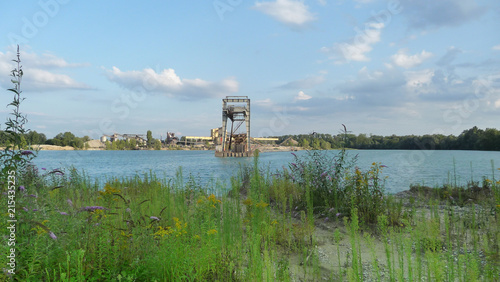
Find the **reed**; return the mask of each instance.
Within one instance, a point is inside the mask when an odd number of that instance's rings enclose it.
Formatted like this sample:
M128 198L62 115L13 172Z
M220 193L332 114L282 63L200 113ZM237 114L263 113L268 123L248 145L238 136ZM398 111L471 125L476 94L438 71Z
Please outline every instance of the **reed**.
M0 280L15 279L22 281L179 281L189 280L250 281L285 281L300 280L363 281L367 279L381 281L418 281L425 279L436 281L496 281L500 272L499 257L500 226L498 220L499 203L497 197L500 183L492 177L481 189L490 189L493 196L486 201L466 200L462 206L451 199L441 197L440 188L423 194L416 191L412 200L396 200L393 196L383 195L381 209L375 213L358 202L360 194L350 193L350 214L330 214L319 201L323 215L317 211L313 185L302 186L288 174L272 174L261 168L257 156L252 167L243 169L229 181L231 193L216 195L192 178L185 181L181 168L174 179L159 178L152 173L119 179L109 177L102 188L76 169L35 171L19 184L25 187L19 198L19 226L17 233L19 253L17 271L13 278L1 272ZM364 189L364 174L377 177L376 165L367 172L345 172L348 180L343 183L352 191ZM229 189L218 183L212 189L224 191ZM458 187L466 196L468 187ZM7 244L3 237L2 252ZM0 205L5 208L6 201L1 200ZM2 220L1 228L7 227Z

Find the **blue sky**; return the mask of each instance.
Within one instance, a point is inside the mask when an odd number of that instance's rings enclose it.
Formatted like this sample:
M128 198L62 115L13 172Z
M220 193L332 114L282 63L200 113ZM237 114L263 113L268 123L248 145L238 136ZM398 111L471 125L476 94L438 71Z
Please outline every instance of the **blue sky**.
M1 3L0 16L0 83L2 90L10 87L9 77L16 44L20 45L24 71L22 111L28 115L30 129L45 133L50 138L61 132L70 131L79 136L90 135L93 139L112 132L143 134L149 129L157 139L171 130L179 135L208 136L211 128L221 126L221 99L228 95L249 96L252 102L252 136L266 136L317 132L338 134L344 123L352 133L389 135L424 134L456 134L475 125L481 128L500 128L500 2L492 0L360 0L356 1L336 0L272 0L253 1L233 0L187 1L105 1L42 0ZM6 105L13 97L5 90L0 103ZM9 110L0 108L0 116L6 120Z

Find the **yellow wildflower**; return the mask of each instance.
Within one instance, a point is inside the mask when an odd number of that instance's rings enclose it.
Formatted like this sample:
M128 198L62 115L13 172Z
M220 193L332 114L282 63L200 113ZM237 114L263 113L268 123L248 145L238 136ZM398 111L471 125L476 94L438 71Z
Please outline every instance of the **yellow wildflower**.
M131 234L127 234L123 231L121 231L121 236L128 238L129 238L133 235Z
M249 198L248 198L244 200L243 203L244 204L247 206L252 206L253 203L251 199Z
M219 203L221 203L221 201L217 199L215 195L213 194L211 194L207 199L212 203L214 204Z
M31 229L37 232L37 235L40 235L48 232L47 231L46 229L41 227L41 226L38 225L34 228ZM45 225L45 224L50 221L47 220L45 220L41 222L41 225Z
M218 231L216 229L212 229L208 231L207 232L208 235L213 235L218 234Z
M100 217L106 218L107 216L104 211L105 210L97 209L91 212L91 214L94 215L95 220L96 219L102 218Z
M104 191L99 191L99 194L105 196L105 195L109 195L122 192L121 191L121 190L113 188L109 183L106 183L104 187Z
M262 202L257 203L255 206L258 208L262 207L263 208L267 207L269 204L261 201Z
M158 227L159 230L153 234L151 234L157 238L167 236L173 233L174 232L171 227L168 226L164 228L161 226Z

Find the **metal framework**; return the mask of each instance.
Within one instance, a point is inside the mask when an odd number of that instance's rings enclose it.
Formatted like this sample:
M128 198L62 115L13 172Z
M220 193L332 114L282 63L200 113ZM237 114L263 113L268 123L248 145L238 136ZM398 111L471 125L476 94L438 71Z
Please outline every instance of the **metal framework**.
M250 146L250 99L246 96L226 96L226 98L222 100L222 152L230 152L233 139L235 137L235 133L244 122L246 126L246 146L245 151L249 153L251 151ZM231 120L231 129L229 137L229 141L226 145L227 135L227 127L228 119ZM234 123L239 122L235 129L234 127Z

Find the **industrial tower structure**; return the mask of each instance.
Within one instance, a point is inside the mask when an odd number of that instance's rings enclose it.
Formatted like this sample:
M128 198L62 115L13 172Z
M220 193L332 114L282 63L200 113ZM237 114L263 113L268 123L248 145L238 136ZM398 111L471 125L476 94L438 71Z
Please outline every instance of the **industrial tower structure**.
M250 144L250 99L246 96L226 96L226 98L222 100L222 131L221 150L216 150L216 156L225 157L247 157L252 155ZM234 134L244 122L246 126L246 134ZM231 122L231 129L228 137L227 132L228 118ZM235 122L237 123L235 127Z

